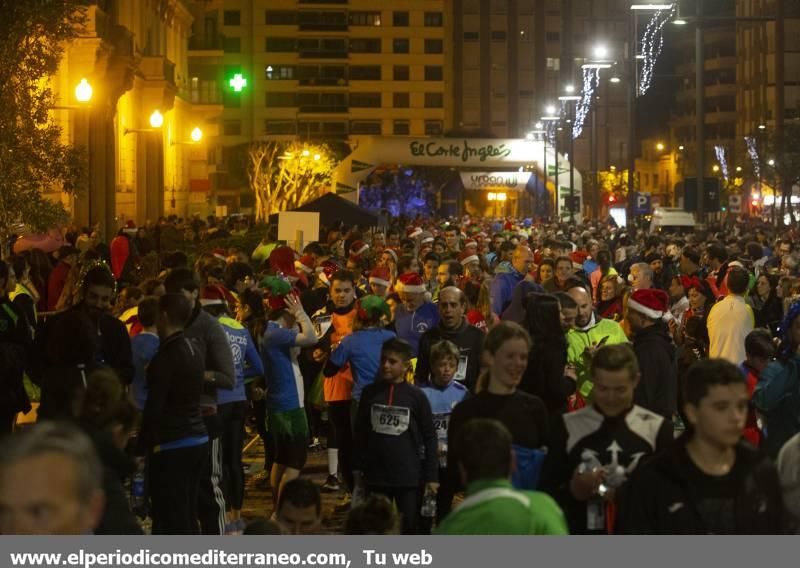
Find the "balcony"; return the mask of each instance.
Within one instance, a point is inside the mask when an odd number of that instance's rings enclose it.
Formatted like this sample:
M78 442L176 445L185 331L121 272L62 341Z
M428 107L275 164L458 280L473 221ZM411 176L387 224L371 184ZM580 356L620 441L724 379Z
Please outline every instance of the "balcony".
M332 50L301 50L299 53L299 57L303 59L348 59L348 52L345 50L340 50L336 51Z
M348 80L344 78L322 78L316 77L314 78L307 78L299 79L298 82L299 86L313 87L320 86L339 86L343 87L348 85Z
M140 58L139 72L144 79L150 81L164 81L175 87L175 64L162 56L144 56Z
M298 107L298 112L301 114L338 114L347 113L350 109L346 106L315 105L307 105Z
M304 23L299 23L298 26L299 31L333 32L347 31L350 26L346 23L316 22L306 22Z
M193 56L197 57L204 56L222 57L224 55L223 46L223 37L219 36L208 38L204 38L194 36L190 38L188 46L188 56L192 57Z

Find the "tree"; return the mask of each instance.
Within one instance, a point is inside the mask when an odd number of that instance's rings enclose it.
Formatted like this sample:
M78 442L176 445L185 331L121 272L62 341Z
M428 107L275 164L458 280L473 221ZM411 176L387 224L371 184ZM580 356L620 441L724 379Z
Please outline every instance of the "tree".
M85 179L84 150L61 143L61 128L55 123L51 114L55 101L50 85L50 77L56 73L66 44L78 36L85 20L85 3L77 0L0 0L0 75L0 238L4 252L12 234L24 227L34 231L44 230L66 221L68 216L62 205L45 197L43 191L56 188L73 194L80 189Z
M329 186L336 161L330 148L322 144L302 144L294 142L268 141L251 144L248 151L248 175L250 186L256 197L256 221L266 220L271 214L296 208L324 193L324 188Z

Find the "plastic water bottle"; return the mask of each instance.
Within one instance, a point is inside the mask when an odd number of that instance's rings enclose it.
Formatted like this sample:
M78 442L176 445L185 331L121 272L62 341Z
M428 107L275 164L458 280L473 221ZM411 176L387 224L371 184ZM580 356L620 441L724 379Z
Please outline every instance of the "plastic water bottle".
M422 506L420 511L421 517L431 518L435 518L437 511L437 501L435 493L431 491L427 491L424 496Z
M131 508L133 512L141 516L145 516L145 478L143 470L138 470L133 476L131 482Z

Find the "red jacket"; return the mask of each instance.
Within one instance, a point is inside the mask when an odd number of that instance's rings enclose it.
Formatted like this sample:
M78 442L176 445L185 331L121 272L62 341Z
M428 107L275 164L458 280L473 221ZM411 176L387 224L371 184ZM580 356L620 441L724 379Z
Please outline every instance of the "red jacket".
M127 236L117 235L111 242L110 246L111 266L113 275L116 280L119 280L129 256L130 252L130 244Z
M48 279L47 302L47 311L55 311L57 305L62 292L65 286L66 282L71 266L60 260L51 272Z

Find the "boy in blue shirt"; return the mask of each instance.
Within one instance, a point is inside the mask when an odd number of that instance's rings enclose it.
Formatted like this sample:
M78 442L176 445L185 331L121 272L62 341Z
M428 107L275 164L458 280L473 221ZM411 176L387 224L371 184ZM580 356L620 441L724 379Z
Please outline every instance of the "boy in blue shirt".
M138 318L143 330L131 339L131 344L134 373L131 388L133 401L138 410L143 411L147 395L146 372L150 362L156 354L160 344L156 323L158 315L158 297L148 297L141 301L138 307Z
M449 420L454 407L468 396L468 391L465 386L454 379L459 359L459 349L455 344L447 340L443 340L433 345L430 355L431 382L421 387L431 406L437 438L440 486L437 495L437 521L440 522L449 513L454 493L454 489L449 482L446 474L447 464L447 441Z

